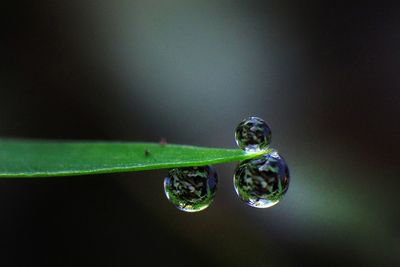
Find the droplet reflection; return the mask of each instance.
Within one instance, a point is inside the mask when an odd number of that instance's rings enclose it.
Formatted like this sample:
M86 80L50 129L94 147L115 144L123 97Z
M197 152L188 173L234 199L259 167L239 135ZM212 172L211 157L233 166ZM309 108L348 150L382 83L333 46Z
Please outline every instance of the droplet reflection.
M188 212L195 212L203 210L211 204L215 196L218 181L217 174L214 168L210 166L202 166L198 167L192 167L178 168L170 170L168 175L164 181L164 190L167 197L171 203L175 205L179 209Z
M239 197L250 206L258 208L268 208L278 203L288 189L289 183L289 171L286 163L282 157L274 150L272 152L261 156L262 157L241 162L235 171L234 180L234 184L235 190Z
M263 119L256 117L250 117L240 122L236 129L235 133L235 137L237 145L242 149L251 152L255 152L267 149L271 141L271 131L269 127Z

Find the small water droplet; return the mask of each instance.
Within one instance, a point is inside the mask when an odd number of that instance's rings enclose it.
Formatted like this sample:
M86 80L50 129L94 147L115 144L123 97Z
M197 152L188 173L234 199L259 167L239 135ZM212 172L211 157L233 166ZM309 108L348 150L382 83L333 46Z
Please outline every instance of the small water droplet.
M268 208L278 203L288 189L289 183L289 171L285 161L274 149L273 152L260 156L262 157L241 162L236 169L234 177L234 184L235 190L239 197L250 206L258 208Z
M240 148L249 152L255 152L267 149L270 143L271 139L271 131L269 127L263 119L256 117L250 117L240 122L236 129L235 134L236 143Z
M167 197L171 203L175 205L179 209L188 212L195 212L203 210L211 204L215 196L218 180L217 174L214 168L210 166L201 166L197 167L192 167L178 168L170 170L168 175L164 180L164 190Z

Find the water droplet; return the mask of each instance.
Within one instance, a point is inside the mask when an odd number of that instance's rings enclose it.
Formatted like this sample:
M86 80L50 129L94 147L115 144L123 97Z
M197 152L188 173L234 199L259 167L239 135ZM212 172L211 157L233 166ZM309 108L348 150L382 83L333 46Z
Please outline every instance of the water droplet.
M240 148L249 152L255 152L267 149L270 143L271 139L271 131L269 127L264 120L257 117L250 117L240 122L236 129L235 134L236 143Z
M234 184L235 190L239 197L249 205L258 208L268 208L278 203L288 189L289 181L289 171L286 163L282 157L273 149L273 152L260 156L262 157L241 162L235 171L234 180Z
M198 167L192 167L178 168L170 170L168 175L164 181L164 190L167 197L171 203L175 205L179 209L188 212L195 212L203 210L211 204L215 196L218 180L217 174L214 168L210 166L202 166Z

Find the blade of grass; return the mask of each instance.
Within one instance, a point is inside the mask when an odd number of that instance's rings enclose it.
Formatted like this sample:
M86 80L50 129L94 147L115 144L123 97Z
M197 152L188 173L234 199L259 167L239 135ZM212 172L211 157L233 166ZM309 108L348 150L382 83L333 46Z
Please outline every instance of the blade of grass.
M238 149L207 148L194 146L152 143L97 142L77 142L55 141L15 140L0 139L0 174L1 178L69 176L108 173L138 171L180 167L199 166L246 160L268 152L248 153Z

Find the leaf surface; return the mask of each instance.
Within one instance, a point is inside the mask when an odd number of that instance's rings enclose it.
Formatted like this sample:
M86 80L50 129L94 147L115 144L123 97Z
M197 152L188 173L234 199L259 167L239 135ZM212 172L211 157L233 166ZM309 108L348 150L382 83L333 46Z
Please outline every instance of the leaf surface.
M238 149L207 148L194 146L152 143L103 142L79 142L57 141L17 140L0 139L0 177L7 178L68 176L94 174L151 170L169 168L208 165L244 160L256 157L268 151L250 154Z

